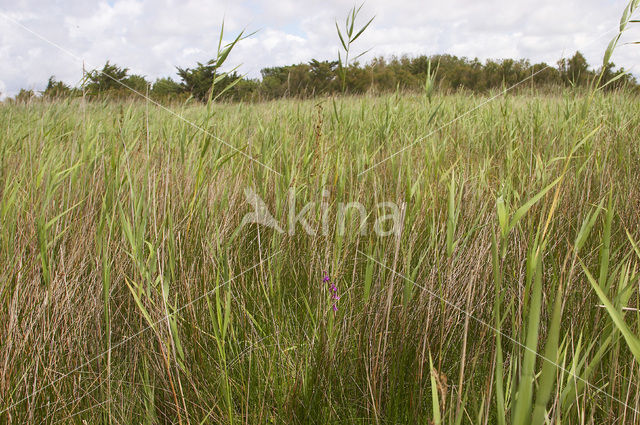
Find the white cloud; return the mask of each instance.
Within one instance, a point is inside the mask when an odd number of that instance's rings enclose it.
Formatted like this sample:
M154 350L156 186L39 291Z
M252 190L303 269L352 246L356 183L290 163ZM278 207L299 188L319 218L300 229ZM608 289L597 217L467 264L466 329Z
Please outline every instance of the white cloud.
M248 1L218 0L114 0L94 2L71 0L54 2L43 0L23 0L3 7L1 12L82 59L72 57L0 16L0 79L5 87L1 91L13 95L21 88L43 89L50 74L70 84L76 84L82 75L82 61L99 68L107 59L152 79L175 74L175 66L187 67L214 57L222 18L228 38L245 28L260 31L239 45L228 60L231 66L242 64L239 71L255 78L263 67L303 62L313 59L333 59L337 57L338 43L334 23L337 18L342 23L350 4L341 0L318 2L294 0ZM482 59L507 57L524 58L554 64L560 57L581 50L592 65L599 65L605 47L614 32L598 38L606 30L615 29L626 0L527 0L513 1L499 0L405 1L369 0L362 9L362 18L377 15L372 27L356 42L355 51L372 49L362 60L380 55L449 53ZM614 62L629 69L637 63L638 46L622 46L614 55ZM629 39L640 40L640 24L628 34Z

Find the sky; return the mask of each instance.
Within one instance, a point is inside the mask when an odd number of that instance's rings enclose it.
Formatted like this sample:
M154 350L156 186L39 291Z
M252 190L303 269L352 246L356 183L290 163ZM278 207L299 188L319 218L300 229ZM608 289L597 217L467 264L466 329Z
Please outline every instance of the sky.
M298 0L243 1L211 0L0 0L0 99L14 95L22 88L43 90L50 75L71 85L77 85L82 76L83 60L87 69L100 68L108 60L152 81L159 77L176 76L176 66L188 67L215 57L222 20L225 25L225 39L230 40L243 29L256 33L241 42L228 58L228 66L239 66L239 72L253 78L260 76L260 68L337 58L339 43L335 26L336 19L341 26L353 3L341 0L310 1ZM623 0L425 0L367 0L358 19L361 24L375 15L374 23L353 45L355 54L371 49L361 60L366 61L375 56L412 55L446 53L482 59L523 58L554 65L559 58L571 56L577 49L583 52L591 65L600 66L606 45L616 33L620 17L627 2ZM613 62L640 75L640 45L622 45L614 52ZM635 24L623 38L627 41L640 41L640 24Z

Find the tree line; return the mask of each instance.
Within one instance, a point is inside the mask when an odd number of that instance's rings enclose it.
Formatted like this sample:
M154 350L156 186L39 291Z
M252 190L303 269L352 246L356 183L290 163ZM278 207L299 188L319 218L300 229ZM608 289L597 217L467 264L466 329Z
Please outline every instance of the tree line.
M158 101L182 101L192 98L205 103L210 98L232 101L257 101L284 98L309 98L344 93L352 94L381 93L398 90L409 91L437 90L444 93L463 90L479 93L510 87L524 81L522 86L528 88L579 87L588 85L602 73L600 82L608 91L624 87L640 93L640 86L632 75L610 62L602 69L592 69L581 52L577 51L571 58L558 61L554 67L545 63L532 63L528 60L505 59L481 61L447 54L393 57L389 59L377 57L366 63L354 62L344 66L338 61L321 61L313 59L307 63L263 68L260 73L262 78L246 78L235 71L228 73L219 72L215 60L189 68L177 68L177 81L170 77L160 78L151 83L145 76L130 73L128 68L106 62L102 69L87 72L79 87L71 87L53 77L49 78L46 88L38 94L31 90L22 89L13 100L19 102L28 100L39 95L46 99L57 99L83 96L88 99L125 98L136 96L135 91Z

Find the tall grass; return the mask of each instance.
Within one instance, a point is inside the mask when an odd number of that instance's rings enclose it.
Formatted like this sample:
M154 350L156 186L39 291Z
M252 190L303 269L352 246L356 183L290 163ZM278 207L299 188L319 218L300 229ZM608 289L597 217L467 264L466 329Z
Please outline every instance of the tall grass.
M638 98L621 92L612 94L567 92L558 96L534 94L502 97L362 175L362 171L486 99L479 96L433 94L433 102L425 102L422 94L333 98L333 107L309 101L280 100L272 103L216 105L214 118L206 107L175 105L174 109L228 143L284 175L279 176L159 108L136 102L86 104L67 102L0 107L0 423L462 423L635 423L640 421L638 299L640 167ZM241 226L243 214L252 211L243 194L248 187L260 195L277 221L285 227L293 188L298 212L306 201L317 202L305 218L319 232L311 237L298 225L294 235L254 224ZM373 231L377 202L404 203L401 237L378 237ZM362 234L358 214L347 215L344 235L336 231L338 202L360 201L370 214ZM325 269L342 291L335 314L321 280ZM323 201L329 213L329 234L322 235Z

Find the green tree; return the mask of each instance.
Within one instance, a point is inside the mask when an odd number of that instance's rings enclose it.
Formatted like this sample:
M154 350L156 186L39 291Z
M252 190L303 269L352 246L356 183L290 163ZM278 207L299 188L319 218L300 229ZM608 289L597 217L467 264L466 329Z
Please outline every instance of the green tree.
M169 77L167 78L160 78L155 81L151 90L152 95L157 98L174 98L179 96L183 93L186 93L185 89L186 88L179 83Z
M333 90L333 84L336 80L337 77L336 72L336 68L338 65L338 61L319 61L313 58L309 63L309 71L311 75L310 82L312 87L312 91L316 94L320 94L329 92Z
M20 89L19 93L15 96L14 101L17 103L28 103L33 100L36 96L34 90L28 89Z
M142 94L146 94L147 88L150 84L144 76L134 74L126 77L122 81L126 86L119 87L127 90L132 89Z
M128 73L128 68L121 68L114 64L110 64L108 60L101 70L93 70L88 73L86 77L88 83L86 87L87 91L92 94L96 94L106 92L110 90L121 88L123 86L119 83L126 78Z
M189 92L193 97L203 102L207 100L209 92L213 84L216 74L216 68L212 65L206 65L198 62L198 66L194 68L177 68L177 72L182 81L182 84L185 90Z
M261 88L262 95L267 98L292 97L305 97L313 94L311 67L309 64L299 64L286 66L265 68L261 70L262 79Z
M72 91L70 87L62 82L55 79L53 75L49 77L47 85L45 89L42 93L45 98L50 99L58 99L65 98L70 96Z
M572 86L583 86L588 82L590 75L588 68L588 64L584 56L578 51L569 59L561 59L558 63L558 67L564 81Z

